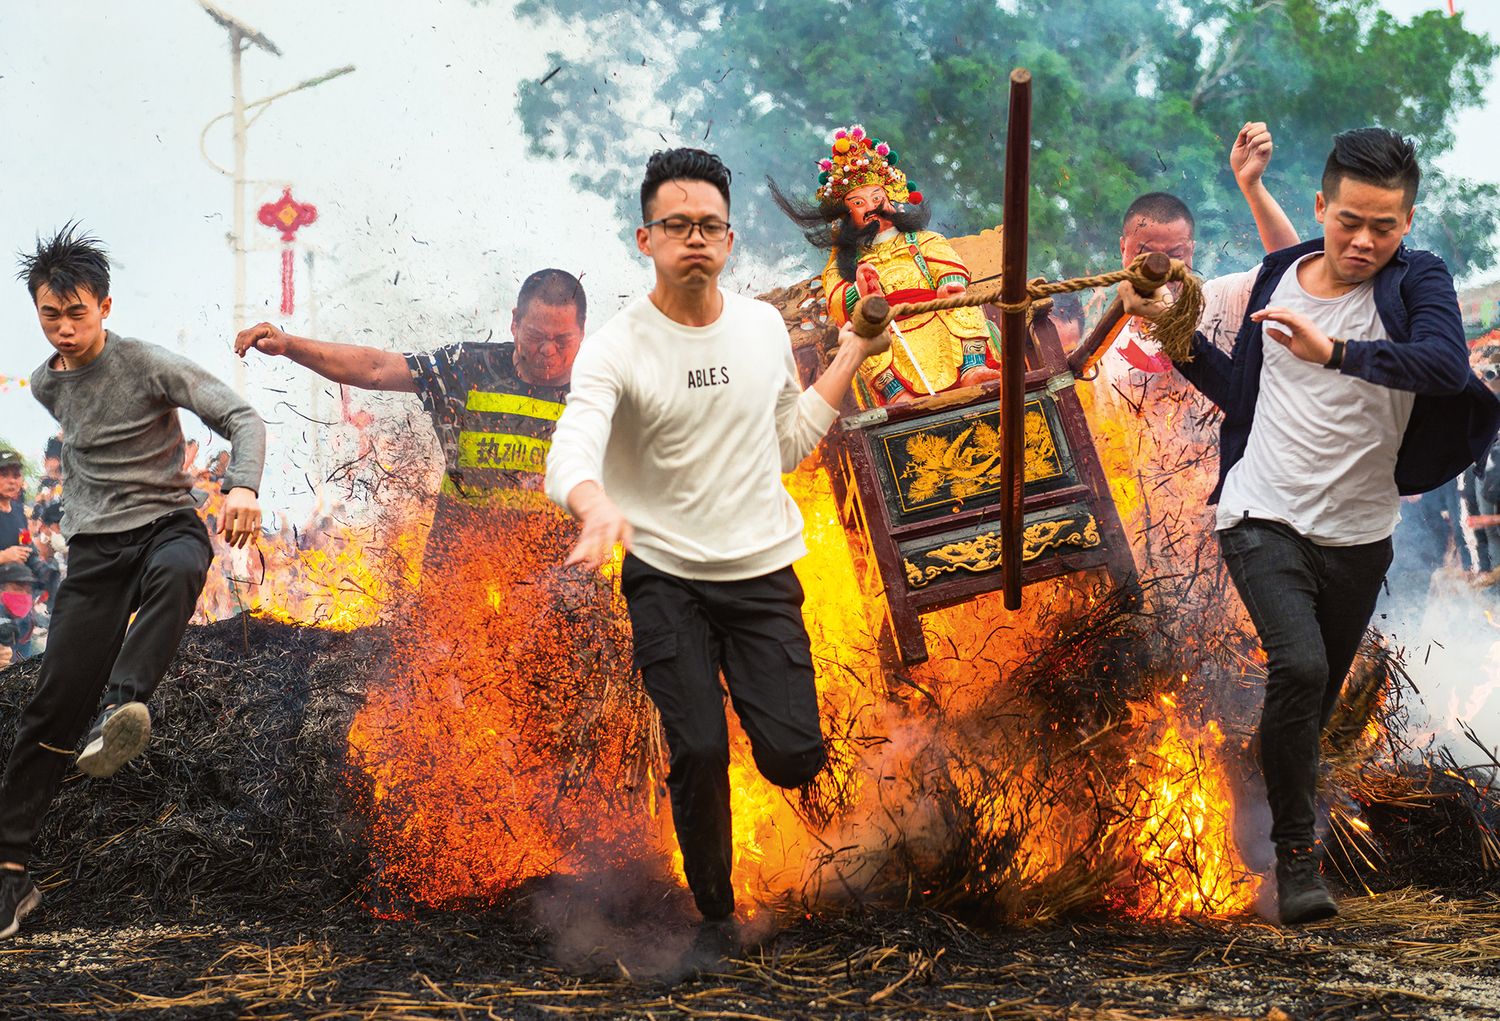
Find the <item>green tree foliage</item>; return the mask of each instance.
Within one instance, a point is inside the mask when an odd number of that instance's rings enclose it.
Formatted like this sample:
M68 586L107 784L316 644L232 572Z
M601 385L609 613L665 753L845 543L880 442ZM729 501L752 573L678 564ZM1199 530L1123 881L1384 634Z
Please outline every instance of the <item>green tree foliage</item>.
M572 42L572 51L551 54L552 77L523 86L518 103L534 152L573 160L580 186L622 196L622 213L634 218L633 188L649 151L669 145L698 145L717 151L737 174L735 224L743 242L791 246L801 239L765 196L762 180L769 173L792 193L810 196L831 129L855 121L892 144L936 211L935 226L949 233L968 233L999 221L1009 71L1025 65L1035 79L1031 250L1035 267L1053 273L1105 268L1117 262L1120 216L1133 197L1146 191L1170 190L1189 203L1200 220L1199 269L1243 265L1254 258L1259 243L1228 168L1227 153L1242 122L1266 120L1278 145L1268 182L1306 237L1316 230L1311 204L1332 134L1375 122L1417 138L1425 168L1453 146L1453 116L1480 99L1498 51L1490 40L1437 10L1402 23L1368 0L757 0L522 0L518 14ZM1440 252L1459 270L1490 265L1500 197L1494 187L1428 173L1415 242Z

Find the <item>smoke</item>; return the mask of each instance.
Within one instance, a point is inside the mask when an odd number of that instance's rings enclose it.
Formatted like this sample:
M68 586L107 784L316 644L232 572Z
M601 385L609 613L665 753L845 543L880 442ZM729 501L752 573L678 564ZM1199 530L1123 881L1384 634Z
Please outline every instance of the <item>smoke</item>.
M551 952L558 966L577 974L612 973L627 980L675 983L723 963L717 953L699 939L699 917L686 890L663 869L660 861L637 857L630 861L576 875L552 874L533 883L524 894L534 922L548 934ZM744 941L755 942L769 934L772 923L768 916L759 916L742 931Z
M1398 593L1383 598L1375 623L1389 630L1401 647L1417 696L1409 707L1410 729L1406 738L1414 747L1445 747L1460 766L1487 764L1500 748L1500 627L1494 614L1494 593L1482 585L1482 578L1450 568L1435 573L1426 592ZM1472 732L1479 743L1470 738L1465 728Z

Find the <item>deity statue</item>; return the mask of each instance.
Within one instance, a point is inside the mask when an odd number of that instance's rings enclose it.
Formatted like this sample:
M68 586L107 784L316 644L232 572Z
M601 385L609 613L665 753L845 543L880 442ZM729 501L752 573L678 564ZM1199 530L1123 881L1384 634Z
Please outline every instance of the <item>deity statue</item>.
M789 199L773 182L769 182L773 198L813 245L831 252L821 279L831 320L842 327L860 297L880 293L893 304L925 301L964 292L970 281L969 271L945 237L926 229L932 212L915 186L897 166L898 154L858 124L835 131L830 156L820 159L816 204ZM864 397L880 406L1000 378L999 343L990 323L977 307L899 316L893 327L890 351L867 361L860 371Z

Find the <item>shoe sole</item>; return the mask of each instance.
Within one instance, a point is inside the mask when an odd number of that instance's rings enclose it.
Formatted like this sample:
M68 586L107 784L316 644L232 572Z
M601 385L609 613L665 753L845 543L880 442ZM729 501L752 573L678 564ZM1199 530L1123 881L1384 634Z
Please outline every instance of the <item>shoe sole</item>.
M1339 916L1338 904L1330 902L1325 904L1311 906L1290 916L1282 915L1282 925L1301 925Z
M149 740L151 727L149 712L144 704L136 702L124 705L106 722L99 738L89 744L79 756L77 762L79 769L86 774L98 778L105 778L113 775L124 765L143 751Z
M42 903L42 894L40 890L34 887L18 904L14 915L11 924L0 932L0 939L13 937L20 927L20 923Z

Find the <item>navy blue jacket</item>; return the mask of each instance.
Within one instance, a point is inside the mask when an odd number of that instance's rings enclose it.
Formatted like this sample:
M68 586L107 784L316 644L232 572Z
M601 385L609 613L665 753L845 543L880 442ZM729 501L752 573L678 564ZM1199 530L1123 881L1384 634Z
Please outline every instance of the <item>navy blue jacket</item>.
M1397 457L1394 480L1402 496L1430 491L1458 476L1472 463L1482 463L1500 424L1500 402L1472 372L1458 302L1450 273L1437 255L1403 246L1375 278L1375 303L1389 340L1348 339L1340 371L1378 385L1417 394ZM1262 326L1248 315L1266 307L1284 273L1305 255L1323 251L1322 237L1267 255L1251 289L1246 315L1229 355L1198 333L1194 336L1191 361L1175 363L1178 370L1225 413L1221 427L1219 479L1208 502L1217 502L1228 472L1244 455L1256 411L1263 358Z

